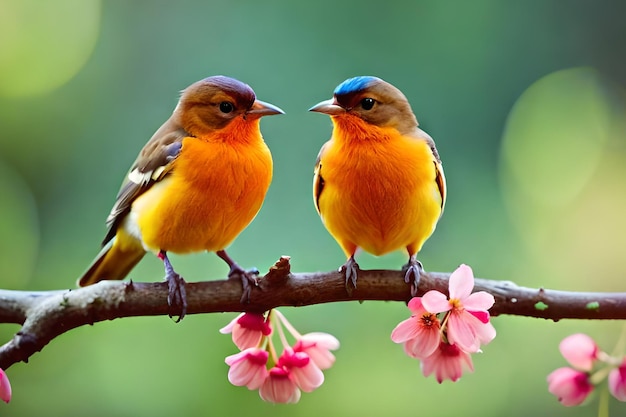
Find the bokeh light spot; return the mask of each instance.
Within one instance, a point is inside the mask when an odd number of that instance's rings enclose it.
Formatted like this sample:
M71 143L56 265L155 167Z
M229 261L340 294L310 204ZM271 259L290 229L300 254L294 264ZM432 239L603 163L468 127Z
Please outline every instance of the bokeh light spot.
M99 33L101 9L100 0L57 0L48 2L35 0L9 0L0 2L0 79L0 95L7 97L30 96L45 93L62 85L72 78L85 64L93 51Z
M511 185L516 187L535 203L541 206L564 206L578 195L596 168L608 139L611 114L610 104L603 91L601 80L592 68L575 68L560 71L547 75L533 84L523 93L514 106L508 118L502 145L502 159L512 181Z
M543 271L542 285L561 285L563 280L579 285L580 290L622 288L623 275L626 271L623 259L626 224L626 197L623 180L626 173L626 153L622 144L626 127L626 105L620 87L590 68L576 68L553 73L539 80L525 91L514 106L509 117L503 139L501 173L503 192L512 221L517 227L536 268Z

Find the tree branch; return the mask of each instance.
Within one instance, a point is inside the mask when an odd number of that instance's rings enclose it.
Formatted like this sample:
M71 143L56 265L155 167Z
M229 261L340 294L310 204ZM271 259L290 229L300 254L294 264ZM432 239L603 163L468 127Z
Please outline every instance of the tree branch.
M0 290L0 323L17 323L23 326L10 341L0 347L0 368L5 369L20 361L27 362L29 357L41 350L54 338L76 327L101 321L126 317L164 315L169 313L166 283L109 282L78 289L36 292ZM188 314L250 311L263 312L279 306L301 306L333 302L362 300L407 301L411 298L409 286L403 282L404 272L389 270L363 270L359 272L358 287L349 295L346 290L343 275L338 272L290 273L289 257L282 257L259 282L259 287L254 290L249 304L240 304L241 286L238 280L207 281L187 284ZM626 293L587 293L525 288L508 281L495 281L477 278L474 291L487 291L495 297L496 302L490 311L492 315L508 314L556 320L565 319L626 319ZM422 275L419 287L419 295L433 288L447 294L449 273L431 272Z

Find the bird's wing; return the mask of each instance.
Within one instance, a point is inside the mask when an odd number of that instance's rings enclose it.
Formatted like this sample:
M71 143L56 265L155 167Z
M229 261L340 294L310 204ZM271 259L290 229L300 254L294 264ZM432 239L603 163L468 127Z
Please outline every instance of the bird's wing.
M316 210L318 211L318 214L321 214L319 203L319 199L321 194L324 187L324 180L321 174L322 162L322 157L328 142L322 146L319 152L316 160L314 172L313 189L313 193Z
M441 212L440 216L442 215L444 210L446 199L447 192L446 187L446 182L444 173L442 165L440 161L435 161L436 175L435 180L437 184L441 198Z
M441 160L439 155L434 141L431 136L421 129L417 128L417 133L413 136L417 136L420 140L425 140L431 150L434 157L435 173L435 179L441 198L441 213L442 215L445 205L447 192L446 187L446 182L442 164Z
M103 242L103 246L115 236L119 224L130 210L132 203L155 183L164 178L172 168L172 163L177 157L181 151L183 138L190 136L181 126L170 119L153 135L140 152L138 157L131 167L128 174L119 191L114 205L106 221L108 230Z

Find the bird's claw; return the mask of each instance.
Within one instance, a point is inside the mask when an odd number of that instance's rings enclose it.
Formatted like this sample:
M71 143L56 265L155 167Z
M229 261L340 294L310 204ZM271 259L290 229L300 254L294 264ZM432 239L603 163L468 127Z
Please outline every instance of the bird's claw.
M345 287L347 292L350 297L354 288L355 290L357 286L357 280L358 272L360 269L358 264L355 260L354 257L350 257L346 262L339 270L344 274L345 278ZM352 288L350 285L351 282Z
M242 304L246 304L250 302L251 294L252 290L252 286L258 286L258 276L260 273L257 268L253 268L247 271L242 268L239 265L235 264L231 268L228 275L228 279L240 279L242 283L242 295L240 301Z
M424 270L421 262L413 258L411 258L407 264L403 268L405 275L404 279L405 283L410 284L411 288L411 296L414 297L417 295L421 275Z
M187 302L185 280L178 274L172 271L165 278L168 285L168 294L167 301L170 309L169 316L171 318L178 314L177 324L185 317L187 308Z

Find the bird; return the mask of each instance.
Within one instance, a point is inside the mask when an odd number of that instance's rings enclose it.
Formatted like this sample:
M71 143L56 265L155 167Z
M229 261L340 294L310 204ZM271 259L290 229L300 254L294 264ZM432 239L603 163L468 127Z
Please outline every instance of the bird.
M154 134L141 150L122 184L106 222L108 230L102 244L103 248L77 282L79 286L87 286L103 280L123 280L148 251L154 253L164 262L171 318L175 309L178 313L178 322L185 316L187 307L185 281L174 269L168 257L169 252L180 254L205 251L214 252L229 265L229 278L240 278L243 286L242 302L248 301L258 271L246 271L229 256L225 249L253 219L260 209L272 179L273 165L271 153L260 132L260 120L262 116L285 114L279 107L256 99L255 93L250 86L233 78L220 75L202 79L184 89L172 114Z
M416 296L423 267L417 256L425 241L431 236L443 212L446 199L446 183L441 160L433 139L422 130L405 95L396 87L380 78L372 76L357 76L346 80L337 86L331 99L322 101L308 110L329 115L333 125L331 137L321 148L315 164L313 186L313 196L315 207L325 227L343 250L348 260L339 270L344 273L346 290L351 294L356 285L359 266L355 259L356 250L360 249L377 256L404 249L410 258L403 268L405 282L411 286L411 295Z

